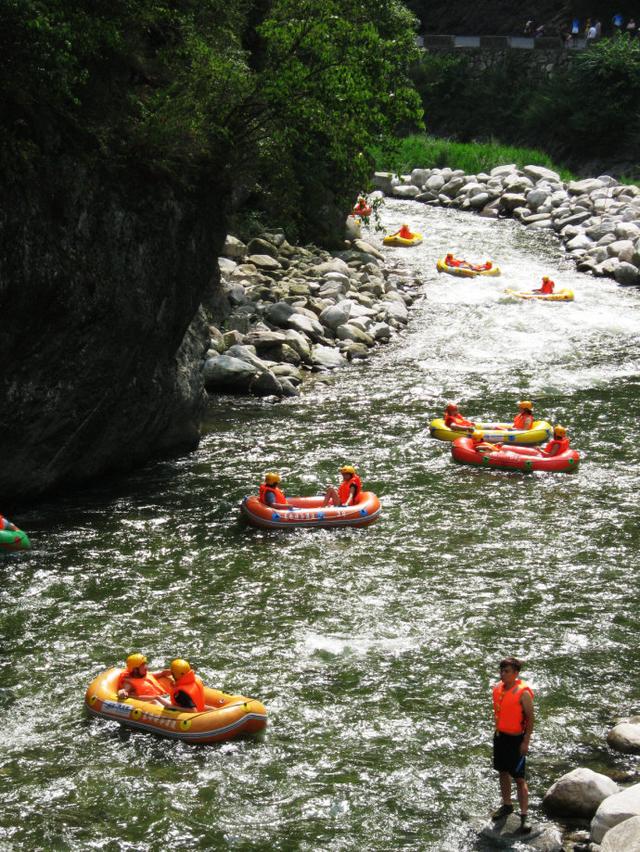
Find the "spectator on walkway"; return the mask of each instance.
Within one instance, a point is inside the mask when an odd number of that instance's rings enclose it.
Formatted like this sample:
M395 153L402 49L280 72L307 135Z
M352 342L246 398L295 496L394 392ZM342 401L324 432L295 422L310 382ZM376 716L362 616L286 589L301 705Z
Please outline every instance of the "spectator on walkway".
M614 31L621 32L623 24L623 17L621 13L617 13L613 16L612 20Z
M534 36L536 38L543 37L545 33L545 24L541 24L536 28Z
M631 17L626 26L626 31L630 38L635 38L638 32L637 26L635 20Z
M592 19L588 17L585 22L584 35L585 38L588 38L589 31L592 25L591 20Z
M602 25L600 20L596 19L595 23L596 35L597 40L601 37L602 33Z
M586 38L587 38L587 43L593 43L597 38L597 31L595 25L591 25L588 30Z
M523 32L524 36L531 36L533 32L533 21L530 19L525 23Z

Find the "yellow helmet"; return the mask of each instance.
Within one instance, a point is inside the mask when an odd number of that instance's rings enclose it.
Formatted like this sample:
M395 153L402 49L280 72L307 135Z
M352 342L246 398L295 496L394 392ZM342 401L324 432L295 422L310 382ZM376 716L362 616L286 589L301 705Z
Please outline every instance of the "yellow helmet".
M356 474L356 471L354 467L350 465L345 465L340 468L340 472L343 473L348 473L354 475Z
M138 652L136 652L129 655L126 660L126 666L128 671L132 671L142 665L147 663L147 659L146 656Z
M542 281L544 282L548 282L550 280L549 277L545 275L545 276L542 277Z
M275 485L277 484L282 480L279 474L275 472L270 472L265 475L265 480L266 484L271 485Z
M566 436L566 428L563 426L558 424L554 428L554 436L557 437L562 437Z
M171 672L173 676L176 680L191 670L190 663L186 660L179 658L172 660L170 666Z
M482 440L484 436L482 432L478 430L474 430L472 433L471 437L475 440Z
M533 404L531 401L525 400L523 401L519 401L518 403L518 407L522 409L534 410L533 409Z

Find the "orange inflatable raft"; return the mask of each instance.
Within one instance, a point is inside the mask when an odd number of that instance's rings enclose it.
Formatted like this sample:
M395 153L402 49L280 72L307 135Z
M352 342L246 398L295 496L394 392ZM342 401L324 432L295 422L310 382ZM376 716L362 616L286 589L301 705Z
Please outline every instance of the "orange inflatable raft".
M350 506L323 506L323 496L286 498L294 509L276 509L261 502L256 496L245 497L241 504L241 512L250 524L259 527L273 529L281 529L299 527L337 527L346 526L359 527L368 525L376 521L381 512L381 505L377 496L371 492L362 492L357 503Z
M502 446L498 451L476 451L471 437L462 437L452 441L451 450L453 459L459 463L505 470L517 470L526 473L536 471L571 472L577 470L580 458L579 453L575 450L570 449L563 453L553 456L548 456L539 448L520 446Z
M116 721L127 727L157 734L163 737L195 744L213 743L241 736L253 735L264 729L267 723L267 711L263 704L257 700L237 695L231 695L205 686L205 700L207 709L203 712L186 711L180 708L166 708L154 703L131 698L119 701L116 690L121 668L110 668L97 676L88 688L85 697L85 704L90 714L105 719ZM170 678L157 677L160 684L169 688Z

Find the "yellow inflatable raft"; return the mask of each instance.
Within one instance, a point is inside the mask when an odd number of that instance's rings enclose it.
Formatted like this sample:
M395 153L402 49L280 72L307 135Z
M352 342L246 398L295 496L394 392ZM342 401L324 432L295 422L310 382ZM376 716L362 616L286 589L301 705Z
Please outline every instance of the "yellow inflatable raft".
M454 276L469 278L474 278L478 276L497 276L501 275L501 269L497 266L493 266L488 269L477 269L467 266L450 266L446 264L445 259L439 258L436 265L439 273L445 272Z
M404 238L397 233L389 235L383 238L383 244L387 246L391 246L400 247L398 246L409 247L420 244L423 240L422 234L416 232L410 239Z
M554 302L567 302L574 301L574 294L572 290L566 289L562 289L556 292L549 294L534 293L530 291L524 292L516 291L509 288L505 290L508 295L522 299L529 300L534 300Z
M206 744L254 734L264 729L267 723L267 711L263 704L256 700L238 695L230 695L205 686L205 700L207 709L203 712L194 712L181 709L166 708L154 703L131 698L118 700L116 688L121 668L111 668L98 675L88 688L85 697L85 702L88 712L92 715L118 722L124 726L195 744ZM170 678L158 677L158 681L169 690Z
M539 444L552 439L553 435L553 427L547 421L534 421L531 430L519 430L514 428L512 424L506 423L491 423L475 422L474 427L460 427L453 429L446 426L443 418L437 418L430 422L430 435L439 440L452 441L464 436L469 435L475 430L482 432L483 438L490 442L502 442L506 444L515 444L526 445Z

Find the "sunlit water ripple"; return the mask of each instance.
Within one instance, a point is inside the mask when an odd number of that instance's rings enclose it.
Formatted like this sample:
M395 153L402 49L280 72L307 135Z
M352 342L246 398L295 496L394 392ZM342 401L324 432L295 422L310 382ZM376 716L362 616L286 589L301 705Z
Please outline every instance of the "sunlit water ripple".
M639 708L632 674L640 664L638 612L637 401L640 370L640 293L576 273L550 235L527 233L517 225L405 202L389 202L383 215L389 230L405 220L426 235L422 247L386 252L390 263L409 267L422 283L408 330L366 362L308 382L301 398L274 405L258 400L220 398L211 402L207 435L197 452L38 506L18 518L35 543L32 553L2 558L2 639L3 801L0 807L0 840L10 848L137 850L211 848L471 850L476 846L475 824L497 801L497 783L490 766L490 686L503 653L523 655L539 707L529 781L535 813L548 784L577 764L615 773L633 773L639 759L608 752L603 737L616 716ZM175 654L187 655L207 682L262 699L271 713L265 739L196 749L83 718L82 699L88 681L134 648L145 650L159 667ZM474 417L508 419L522 395L534 397L538 413L567 425L584 462L576 475L517 475L458 467L450 461L449 446L429 439L427 422L452 398ZM379 524L365 530L299 531L283 535L244 528L238 520L238 503L271 467L282 471L289 494L318 492L346 460L358 465L367 486L381 495L385 511ZM468 281L436 275L435 259L449 249L472 258L498 260L503 278ZM573 305L510 302L503 287L530 288L545 272L577 294Z

